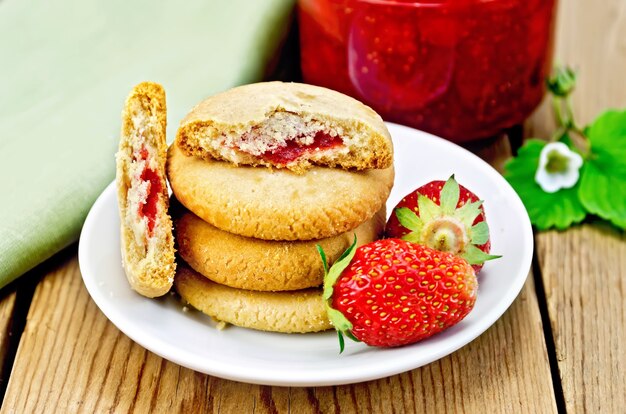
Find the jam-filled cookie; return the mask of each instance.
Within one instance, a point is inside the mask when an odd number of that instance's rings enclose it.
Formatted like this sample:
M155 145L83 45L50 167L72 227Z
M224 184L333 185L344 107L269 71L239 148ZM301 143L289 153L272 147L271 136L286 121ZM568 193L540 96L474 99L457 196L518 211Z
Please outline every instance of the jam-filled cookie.
M182 121L175 140L185 154L228 161L238 165L262 165L302 172L312 165L361 170L366 169L384 169L391 166L393 150L390 135L380 116L370 108L356 100L338 92L324 88L305 84L276 82L264 82L237 87L210 97L198 104Z
M136 86L127 98L122 115L122 127L118 153L116 155L116 177L121 228L121 245L123 266L131 287L139 293L148 297L156 297L167 293L171 288L175 272L174 247L171 218L168 214L169 201L165 173L167 147L166 142L166 106L164 90L159 84L145 82Z

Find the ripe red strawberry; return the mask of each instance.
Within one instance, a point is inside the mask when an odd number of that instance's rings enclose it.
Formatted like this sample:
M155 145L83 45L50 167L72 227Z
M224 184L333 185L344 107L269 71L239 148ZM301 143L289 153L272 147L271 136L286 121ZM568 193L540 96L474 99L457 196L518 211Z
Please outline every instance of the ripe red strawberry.
M339 334L341 351L344 347L342 334L370 345L388 347L399 346L416 342L439 332L459 322L470 312L475 303L478 285L474 270L464 259L420 245L398 239L382 239L356 248L354 243L326 274L324 282L324 297L329 317ZM326 269L326 260L322 250L318 247Z
M466 188L458 184L452 175L446 182L440 181L432 181L417 189L403 198L394 209L385 229L385 236L389 238L400 238L430 247L439 250L452 253L465 259L479 272L485 261L501 257L489 254L491 244L489 236L489 232L482 203L477 196Z

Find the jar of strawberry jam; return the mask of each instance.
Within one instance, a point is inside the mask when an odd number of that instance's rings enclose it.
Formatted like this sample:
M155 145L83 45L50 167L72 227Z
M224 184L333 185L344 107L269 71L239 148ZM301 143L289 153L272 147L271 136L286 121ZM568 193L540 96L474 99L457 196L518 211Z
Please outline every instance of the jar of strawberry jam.
M331 88L355 97L374 108L386 120L409 125L460 142L493 136L508 128L522 123L542 99L545 89L544 81L551 68L552 37L556 0L298 0L302 72L306 82Z

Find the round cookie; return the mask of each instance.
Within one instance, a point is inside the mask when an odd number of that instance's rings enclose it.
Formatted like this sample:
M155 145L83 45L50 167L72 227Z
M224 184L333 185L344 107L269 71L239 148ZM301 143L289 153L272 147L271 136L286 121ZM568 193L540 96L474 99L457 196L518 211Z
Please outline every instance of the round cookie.
M265 240L309 240L331 237L351 230L370 218L383 207L393 185L394 173L393 167L360 171L350 171L341 169L314 167L303 174L297 174L290 171L255 167L236 166L226 162L202 159L185 155L175 144L168 151L168 176L174 195L188 209L207 222L224 231Z
M295 290L322 285L324 272L321 259L316 248L317 243L323 248L330 265L352 244L355 234L359 245L365 244L377 239L382 234L385 224L385 209L383 208L370 219L353 230L330 238L307 241L270 241L245 237L223 231L205 222L189 211L175 221L176 237L179 255L196 271L215 282L236 288L263 291L274 291Z
M280 168L285 167L301 173L312 164L349 169L387 168L392 165L393 149L391 137L382 119L375 111L351 97L330 89L301 83L263 82L236 87L212 96L199 103L181 122L175 142L186 154L208 159L218 159L244 165L266 165ZM283 158L286 149L289 156Z
M185 266L179 266L177 270L174 285L181 297L193 307L218 320L242 327L266 331L289 333L297 333L316 332L326 330L332 327L327 317L321 289L310 289L287 292L259 292L237 289L218 284L211 281Z

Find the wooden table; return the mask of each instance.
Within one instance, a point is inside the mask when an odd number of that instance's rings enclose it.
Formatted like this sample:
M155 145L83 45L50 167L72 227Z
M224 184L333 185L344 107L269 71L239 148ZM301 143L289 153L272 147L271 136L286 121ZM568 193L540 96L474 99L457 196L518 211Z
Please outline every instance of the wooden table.
M522 292L505 315L478 339L451 355L422 368L388 378L347 386L304 388L288 388L242 384L200 374L168 362L132 342L105 318L90 298L82 282L78 268L76 246L67 249L0 292L0 389L4 394L2 412L221 412L225 413L262 412L326 413L413 412L594 412L614 413L626 411L626 245L624 233L593 219L566 232L537 232L533 269ZM604 107L626 108L626 0L583 1L561 0L556 37L556 60L574 66L579 72L578 90L575 96L575 111L582 123L591 121ZM544 104L527 123L526 135L548 137L553 126L548 106ZM504 137L476 151L499 169L510 153L510 144Z

